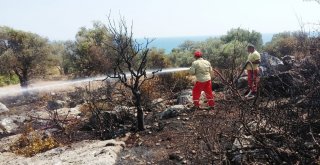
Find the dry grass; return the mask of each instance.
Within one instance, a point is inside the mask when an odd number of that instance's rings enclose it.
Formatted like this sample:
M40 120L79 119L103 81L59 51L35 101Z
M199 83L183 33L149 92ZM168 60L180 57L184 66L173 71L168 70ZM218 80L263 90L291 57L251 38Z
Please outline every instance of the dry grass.
M57 147L61 145L56 141L54 137L45 135L44 134L34 130L31 126L32 125L28 125L25 131L19 138L19 139L10 146L10 150L14 153L28 157L30 157L36 155L36 154L44 152Z

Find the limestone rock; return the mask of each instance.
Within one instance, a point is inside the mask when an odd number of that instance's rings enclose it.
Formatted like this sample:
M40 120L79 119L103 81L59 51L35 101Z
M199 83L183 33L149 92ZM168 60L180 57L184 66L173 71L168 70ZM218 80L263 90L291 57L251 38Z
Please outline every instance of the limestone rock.
M18 127L18 125L14 123L13 119L9 118L5 118L1 120L0 123L1 127L0 128L2 131L3 132L11 133L16 131Z
M5 105L0 102L0 113L6 112L10 110L5 106Z

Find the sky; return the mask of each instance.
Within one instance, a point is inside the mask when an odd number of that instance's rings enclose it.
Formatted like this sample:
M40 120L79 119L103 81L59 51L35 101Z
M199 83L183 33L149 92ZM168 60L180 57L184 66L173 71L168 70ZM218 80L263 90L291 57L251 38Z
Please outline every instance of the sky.
M124 17L129 27L132 23L134 37L140 38L144 37L151 38L170 37L193 36L211 36L223 35L233 28L241 28L262 33L277 33L287 31L294 31L301 30L302 24L305 31L310 31L314 30L314 24L320 24L320 4L312 0L0 0L0 26L8 26L15 29L26 31L38 34L51 40L74 40L76 34L81 27L92 28L93 22L98 21L107 24L107 15L110 15L113 20L119 20L120 15Z

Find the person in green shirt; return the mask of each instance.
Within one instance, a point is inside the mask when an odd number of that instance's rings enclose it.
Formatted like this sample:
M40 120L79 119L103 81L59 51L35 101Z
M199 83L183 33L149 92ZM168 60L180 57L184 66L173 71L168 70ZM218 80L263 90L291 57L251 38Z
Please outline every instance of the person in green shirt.
M257 92L258 80L259 69L259 65L261 61L261 57L259 53L259 52L256 51L254 45L250 44L247 46L248 56L247 63L246 67L248 79L248 85L249 91L247 95L244 97L249 98L251 98L255 96Z

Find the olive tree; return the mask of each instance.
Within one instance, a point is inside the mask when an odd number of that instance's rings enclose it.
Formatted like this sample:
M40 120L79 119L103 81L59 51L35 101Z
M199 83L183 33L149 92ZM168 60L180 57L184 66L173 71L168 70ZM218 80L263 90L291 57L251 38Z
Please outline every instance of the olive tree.
M228 31L227 35L222 36L221 39L223 41L226 43L228 43L235 40L242 42L254 44L258 50L262 47L263 41L262 42L262 37L261 33L254 31L245 30L240 28L236 28L238 29L232 29L229 31Z
M68 73L67 69L68 65L68 63L70 63L66 57L66 49L65 42L60 42L54 42L50 43L52 50L49 56L49 58L48 60L54 68L58 69L60 75L64 75Z
M99 22L95 22L92 29L88 28L82 27L76 35L76 39L74 42L70 41L65 44L66 50L65 54L66 62L68 61L67 65L65 69L73 70L73 72L76 72L78 76L88 76L100 74L104 74L108 70L110 69L110 58L106 52L108 48L105 46L109 44L110 37L105 25Z
M39 75L45 75L45 69L48 55L50 51L50 47L48 44L48 40L39 36L39 35L28 32L21 31L12 29L8 27L0 27L0 31L1 49L0 53L1 55L0 59L0 63L3 67L7 72L13 72L19 77L20 85L25 88L28 87L29 81L30 78Z
M159 49L153 48L150 51L150 55L149 53L148 58L147 67L152 69L167 68L171 66L171 63L168 56L166 55L164 50L163 49Z
M273 35L272 39L270 42L266 43L265 48L264 48L267 53L268 51L268 53L278 57L282 57L286 55L292 55L292 54L295 50L297 46L297 41L298 43L297 37L294 36L293 33L289 32L284 32L280 33Z
M178 49L176 49L169 54L169 58L171 62L174 66L183 67L191 66L191 64L194 59L191 51L187 51Z

